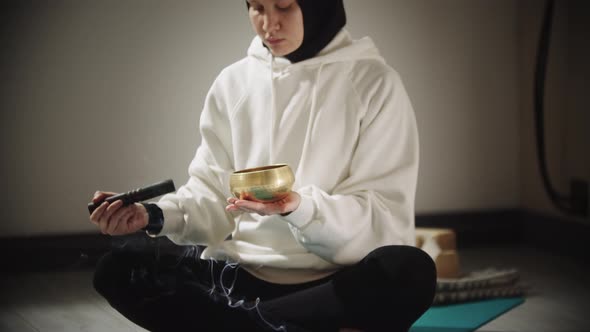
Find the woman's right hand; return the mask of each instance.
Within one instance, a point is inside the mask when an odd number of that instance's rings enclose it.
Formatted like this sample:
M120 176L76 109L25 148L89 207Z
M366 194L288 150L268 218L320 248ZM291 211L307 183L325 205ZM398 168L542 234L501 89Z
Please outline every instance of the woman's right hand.
M105 201L96 208L90 216L90 221L99 227L103 234L116 235L123 235L137 232L148 225L149 217L146 209L142 204L136 203L127 206L123 206L123 202L120 200L110 203ZM117 193L97 191L92 200L95 204L100 202Z

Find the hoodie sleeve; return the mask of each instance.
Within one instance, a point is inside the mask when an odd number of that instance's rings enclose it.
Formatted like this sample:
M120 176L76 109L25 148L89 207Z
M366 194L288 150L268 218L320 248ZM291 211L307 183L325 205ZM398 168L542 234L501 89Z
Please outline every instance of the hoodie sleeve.
M164 225L159 235L165 235L177 244L189 244L214 245L224 240L234 228L234 221L232 216L225 211L225 198L229 196L228 176L232 172L231 133L228 117L227 107L224 103L223 91L217 79L207 96L200 120L201 143L189 167L189 180L174 193L163 196L157 204L162 209L164 217Z
M362 107L367 108L361 124L357 147L352 158L349 175L332 192L328 193L313 185L300 188L298 191L302 198L301 206L295 211L286 217L297 240L309 250L326 260L336 264L354 264L375 248L386 245L404 244L414 245L414 202L417 178L419 157L417 128L414 113L408 96L398 75L390 68L385 70L371 71L351 78Z

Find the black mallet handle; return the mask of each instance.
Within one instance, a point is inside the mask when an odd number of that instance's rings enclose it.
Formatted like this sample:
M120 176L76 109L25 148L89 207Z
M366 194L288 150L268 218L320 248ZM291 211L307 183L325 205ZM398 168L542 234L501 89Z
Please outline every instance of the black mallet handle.
M124 193L117 194L106 198L105 200L97 202L96 204L92 202L88 204L88 209L90 214L101 204L105 201L111 203L118 200L122 201L124 206L128 205L153 198L175 191L175 187L173 181L170 179L141 188L140 188Z

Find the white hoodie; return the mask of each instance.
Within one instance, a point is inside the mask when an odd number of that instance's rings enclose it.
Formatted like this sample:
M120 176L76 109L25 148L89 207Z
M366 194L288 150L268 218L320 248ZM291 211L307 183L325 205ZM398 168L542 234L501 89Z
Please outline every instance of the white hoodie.
M414 203L418 166L418 137L413 109L398 74L387 65L369 37L354 41L344 28L316 57L293 64L284 58L274 58L256 36L248 49L248 56L224 69L216 79L207 96L200 122L202 142L189 168L190 180L175 193L164 196L158 203L164 214L164 227L160 233L178 244L198 244L207 246L201 258L235 261L259 278L276 283L298 283L317 279L332 273L344 265L355 264L376 247L397 244L414 245ZM302 198L299 208L286 217L231 213L225 212L226 198L231 196L229 189L229 176L234 170L286 162L294 170L296 181L293 188Z

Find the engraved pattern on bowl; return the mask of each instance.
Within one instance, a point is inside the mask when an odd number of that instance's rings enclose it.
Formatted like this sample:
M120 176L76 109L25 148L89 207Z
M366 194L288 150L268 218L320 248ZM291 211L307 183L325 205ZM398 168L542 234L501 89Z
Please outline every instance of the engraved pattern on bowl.
M230 177L230 191L236 198L266 203L278 201L286 197L291 191L294 181L294 176L290 167L284 164L271 165L246 169L234 172Z

